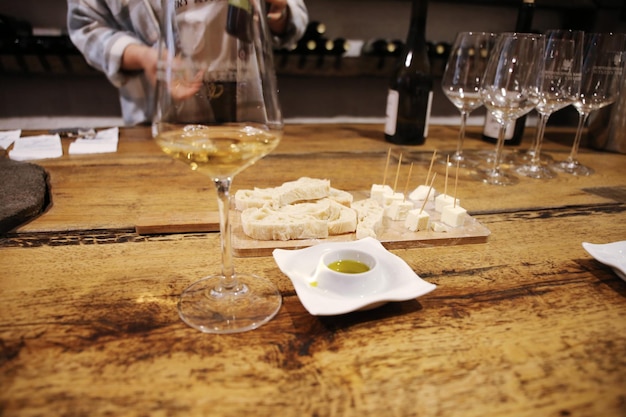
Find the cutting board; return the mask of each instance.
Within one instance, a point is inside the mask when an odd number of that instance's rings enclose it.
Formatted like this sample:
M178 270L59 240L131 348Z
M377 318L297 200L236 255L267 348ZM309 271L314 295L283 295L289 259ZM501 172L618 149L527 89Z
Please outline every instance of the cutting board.
M414 232L409 231L404 225L404 221L394 221L388 218L384 218L383 230L378 238L387 249L396 249L435 246L455 245L485 243L488 239L490 231L476 219L468 215L463 226L454 228L445 226L445 231L436 231L431 230ZM282 241L261 241L253 239L244 234L239 213L237 211L233 218L232 228L233 232L232 243L234 255L240 257L270 256L275 248L286 249L297 249L311 246L316 244L330 242L343 242L356 240L356 233L333 236L323 239L309 239ZM431 222L440 222L440 215L432 208L433 204L429 203L425 208L431 216Z

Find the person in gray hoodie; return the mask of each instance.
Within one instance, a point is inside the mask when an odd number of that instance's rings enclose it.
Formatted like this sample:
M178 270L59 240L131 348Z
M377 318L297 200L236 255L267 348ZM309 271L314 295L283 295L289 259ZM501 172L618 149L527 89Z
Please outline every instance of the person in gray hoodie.
M119 90L122 113L126 125L148 124L152 118L157 62L157 46L160 36L161 6L162 0L68 0L68 10L67 23L70 38L89 64L105 74L111 83ZM308 12L303 0L266 0L268 13L267 18L275 47L291 47L302 37L308 23ZM225 28L228 0L204 0L209 11L213 13L213 20L207 23L207 31L211 31L213 27ZM214 30L217 36L225 36L224 30ZM193 0L171 0L182 4Z

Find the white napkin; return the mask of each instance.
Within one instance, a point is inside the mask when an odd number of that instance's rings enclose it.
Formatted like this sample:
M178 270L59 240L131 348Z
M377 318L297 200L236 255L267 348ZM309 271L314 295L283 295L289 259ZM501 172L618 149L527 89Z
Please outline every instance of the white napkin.
M24 137L15 140L13 148L8 154L11 159L20 161L37 159L56 158L62 156L63 154L62 146L60 136L58 135L43 135Z
M69 147L69 154L82 154L107 153L116 152L119 138L119 128L117 127L112 128L99 131L94 138L80 138L71 143Z
M0 131L0 148L7 149L10 147L13 142L19 138L21 134L21 130L16 130Z

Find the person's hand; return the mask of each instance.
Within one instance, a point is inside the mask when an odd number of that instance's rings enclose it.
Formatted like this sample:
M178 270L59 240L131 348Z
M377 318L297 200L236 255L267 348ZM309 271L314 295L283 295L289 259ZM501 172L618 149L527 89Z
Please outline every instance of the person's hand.
M279 36L285 33L289 16L289 9L287 4L287 0L266 0L268 11L267 18L269 27L272 33Z
M125 49L122 56L121 69L127 71L144 71L146 77L154 86L156 83L158 54L155 49L143 44L130 44Z

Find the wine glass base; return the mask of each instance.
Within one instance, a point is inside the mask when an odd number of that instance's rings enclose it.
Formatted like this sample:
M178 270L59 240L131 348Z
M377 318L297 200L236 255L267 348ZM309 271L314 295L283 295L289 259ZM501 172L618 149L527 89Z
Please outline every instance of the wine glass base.
M464 168L471 168L476 166L479 162L471 157L467 152L458 153L453 151L445 152L445 151L439 154L436 159L437 163L445 165L447 164L451 167L455 167L457 166ZM447 161L449 156L449 162Z
M551 165L552 168L560 172L566 173L577 176L587 176L591 175L595 172L592 168L582 165L577 161L562 161Z
M490 169L486 170L478 171L477 172L474 177L484 183L492 185L505 186L513 185L517 184L519 180L516 176L508 174L500 170L496 169Z
M517 167L515 170L516 173L523 176L536 179L550 179L556 177L556 173L547 167L542 165L537 165L529 164Z
M269 280L253 275L237 274L238 287L232 291L219 290L222 277L218 275L205 277L192 284L181 294L178 304L179 315L186 324L204 333L223 334L243 332L257 328L271 320L278 312L282 304L282 298L276 286Z

